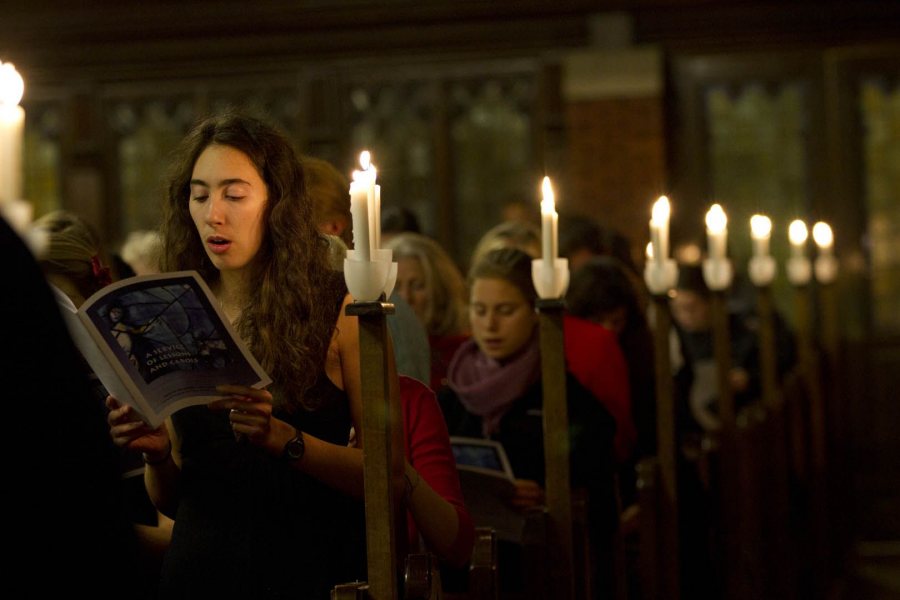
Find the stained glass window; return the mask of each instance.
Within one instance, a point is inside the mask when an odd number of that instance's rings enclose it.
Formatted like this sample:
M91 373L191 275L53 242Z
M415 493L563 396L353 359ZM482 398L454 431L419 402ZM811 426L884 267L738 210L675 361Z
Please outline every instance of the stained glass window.
M740 271L751 256L750 217L756 213L765 214L773 220L771 253L782 266L790 251L787 233L789 223L796 218L806 218L808 201L806 191L808 172L805 156L809 125L805 110L806 94L803 83L785 82L775 85L748 83L738 87L714 86L706 92L706 112L709 136L708 145L712 197L709 201L722 203L729 217L729 253ZM784 276L775 279L773 291L780 306L789 313L792 307L789 285Z
M119 134L117 148L120 182L120 234L123 238L130 231L156 228L159 223L164 195L164 181L171 154L195 119L194 103L186 99L168 98L139 102L120 102L114 106L109 118L114 131Z
M23 152L24 182L24 197L34 206L34 216L38 217L49 212L62 208L62 201L60 177L60 153L61 106L55 105L29 106L26 116L25 138Z
M873 326L879 333L900 332L900 83L883 78L870 78L861 82L859 93L859 105L863 127L864 183L868 213L868 227L871 267Z

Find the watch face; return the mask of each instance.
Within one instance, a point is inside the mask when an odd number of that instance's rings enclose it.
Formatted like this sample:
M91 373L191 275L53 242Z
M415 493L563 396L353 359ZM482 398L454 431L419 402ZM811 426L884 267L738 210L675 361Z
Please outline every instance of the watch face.
M285 458L292 460L297 460L303 456L305 447L302 437L297 437L292 439L285 445L284 454Z

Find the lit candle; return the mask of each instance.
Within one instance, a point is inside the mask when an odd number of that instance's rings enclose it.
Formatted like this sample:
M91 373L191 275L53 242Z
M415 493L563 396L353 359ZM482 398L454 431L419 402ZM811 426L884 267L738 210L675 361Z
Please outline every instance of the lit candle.
M360 161L363 171L354 171L352 177L350 188L351 212L354 250L358 259L366 261L371 260L371 234L372 230L371 217L374 210L369 210L370 199L371 178L368 172L369 162L369 154L367 150L360 154Z
M0 62L0 202L10 202L22 199L22 146L25 114L23 109L18 105L24 93L24 81L12 64Z
M713 204L707 213L705 219L707 227L708 255L710 259L719 260L726 258L727 226L727 218L725 212L719 204Z
M660 196L653 206L650 224L651 244L653 247L653 252L652 256L661 263L668 259L669 225L670 213L671 209L669 199L665 196Z
M553 265L558 255L558 215L555 209L555 199L549 177L545 176L542 183L542 199L541 203L542 223L542 257L546 265Z
M813 238L819 250L819 256L829 256L833 254L833 233L831 227L826 223L821 221L814 224L812 232Z
M769 243L771 235L772 225L771 220L766 216L757 214L752 216L750 220L751 234L753 244L754 256L762 258L769 256Z
M792 255L797 258L805 258L805 247L808 236L808 230L806 224L801 220L793 220L789 226L789 238L792 248Z

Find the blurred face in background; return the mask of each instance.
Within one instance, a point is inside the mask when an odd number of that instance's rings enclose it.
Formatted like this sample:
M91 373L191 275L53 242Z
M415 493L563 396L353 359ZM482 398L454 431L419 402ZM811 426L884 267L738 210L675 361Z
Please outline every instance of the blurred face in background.
M678 325L686 332L695 333L709 330L711 326L710 303L706 297L693 291L678 289L670 304L673 318Z
M402 257L397 261L398 265L397 278L395 289L400 296L408 303L422 323L426 326L427 312L431 302L431 296L427 286L426 275L420 260L414 257Z
M601 314L592 320L601 325L618 336L621 336L627 326L628 314L626 307L622 306Z
M515 355L527 345L533 334L537 321L537 317L532 306L519 289L508 280L495 278L478 278L473 283L470 298L469 312L472 335L482 353L496 360L501 361Z

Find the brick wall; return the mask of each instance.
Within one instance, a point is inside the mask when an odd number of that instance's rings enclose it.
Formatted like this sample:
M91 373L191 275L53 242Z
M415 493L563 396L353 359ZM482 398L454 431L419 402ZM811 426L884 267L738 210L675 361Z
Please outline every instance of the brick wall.
M567 101L565 108L568 149L567 181L568 195L566 210L592 217L603 225L617 229L631 239L635 258L639 259L648 239L647 227L651 205L659 195L666 193L667 183L663 100L660 96Z

